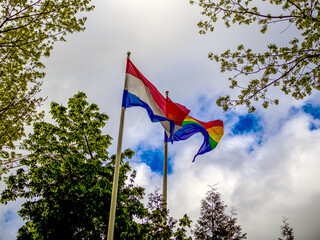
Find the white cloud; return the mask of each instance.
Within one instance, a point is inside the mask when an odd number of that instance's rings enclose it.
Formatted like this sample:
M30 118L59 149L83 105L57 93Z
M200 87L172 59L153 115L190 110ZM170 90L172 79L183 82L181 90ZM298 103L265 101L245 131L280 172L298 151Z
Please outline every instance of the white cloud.
M115 1L93 1L97 8L89 14L85 32L69 36L66 43L57 43L50 58L45 60L47 76L44 80L42 95L49 97L43 108L48 111L50 102L54 101L66 105L68 99L78 91L85 91L90 102L98 103L101 110L110 116L105 131L114 138L110 153L115 152L118 133L120 110L124 77L126 52L132 51L131 59L143 74L163 93L168 89L172 99L187 106L199 120L207 121L219 118L226 120L228 116L214 105L218 95L230 92L226 79L228 75L220 73L218 64L207 59L208 51L220 52L236 46L241 43L252 44L255 49L262 49L260 43L279 40L286 43L292 33L287 31L281 34L281 39L276 38L271 34L261 35L247 28L237 28L227 29L222 25L218 25L215 32L199 36L196 24L201 19L200 9L183 0L136 0L117 0ZM200 200L204 197L209 185L217 184L226 205L237 207L239 220L244 232L248 232L248 240L278 239L282 216L287 216L295 231L296 239L313 240L319 236L320 210L320 184L318 175L320 168L318 157L320 153L320 130L309 131L310 117L301 113L291 117L288 111L292 106L300 107L303 103L286 96L280 96L280 106L271 106L267 111L257 108L263 122L263 145L256 144L256 137L250 134L243 136L231 136L231 125L226 125L225 135L216 149L197 158L195 163L190 162L203 141L201 135L193 137L186 141L169 145L169 153L172 159L173 171L168 178L168 204L172 214L178 218L187 212L196 221L200 211ZM142 109L130 108L126 112L123 148L134 148L147 141L153 149L161 147L163 137L161 125L150 123L147 115ZM153 192L155 186L162 188L162 179L160 175L151 171L150 167L136 159L131 165L137 172L136 183L146 188L147 193ZM14 239L17 230L21 224L21 220L16 219L0 229L0 236L8 236L4 239ZM2 220L7 210L17 211L18 206L0 206L0 216ZM313 104L319 104L319 94L310 97ZM242 114L246 112L246 108L238 108L235 113ZM284 29L280 27L270 33L278 33ZM197 110L205 102L205 110ZM276 97L277 90L269 92Z
M319 223L320 210L318 202L320 193L320 181L318 177L320 166L318 159L320 152L319 130L309 131L309 116L302 114L287 121L279 130L278 134L268 136L268 141L253 152L246 151L252 143L251 137L227 137L220 142L222 152L216 149L199 159L194 163L190 163L190 157L196 146L187 141L179 150L183 154L177 154L172 175L169 179L169 205L176 217L181 217L183 213L188 213L195 221L199 215L200 201L204 197L209 185L217 184L225 203L236 208L239 214L239 223L248 235L248 239L276 239L280 232L280 227L283 215L287 217L294 228L297 239L311 239L319 233L318 227L313 228L315 222Z

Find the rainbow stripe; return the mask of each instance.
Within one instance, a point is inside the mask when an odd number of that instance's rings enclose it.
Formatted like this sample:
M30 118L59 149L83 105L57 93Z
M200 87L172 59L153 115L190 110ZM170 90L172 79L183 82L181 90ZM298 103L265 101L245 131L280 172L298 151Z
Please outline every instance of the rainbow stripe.
M199 132L203 134L204 138L203 144L201 146L198 152L194 157L193 162L194 162L196 157L212 150L216 147L219 142L224 134L223 121L219 120L216 120L208 122L202 122L188 115L182 123L182 128L177 131L174 135L174 141L178 141L185 140L195 134ZM167 138L164 140L168 141Z

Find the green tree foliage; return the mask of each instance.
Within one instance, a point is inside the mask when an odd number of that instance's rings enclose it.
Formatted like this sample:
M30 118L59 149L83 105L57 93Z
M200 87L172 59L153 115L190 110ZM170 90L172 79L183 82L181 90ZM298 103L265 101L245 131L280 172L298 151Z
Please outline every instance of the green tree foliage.
M40 80L46 75L42 71L44 65L41 60L43 56L48 57L55 41L64 41L67 34L84 30L85 17L79 15L80 12L89 11L93 9L89 4L91 0L81 0L77 1L71 0L0 0L0 158L9 158L7 149L14 149L14 141L21 139L24 134L24 128L26 124L30 125L32 121L38 120L41 115L37 113L36 109L44 99L36 96L41 86Z
M163 200L163 196L159 193L159 189L156 189L155 193L149 194L148 200L148 209L149 211L146 218L144 220L144 224L146 235L145 233L144 239L162 239L160 238L169 239L173 234L173 229L177 221L173 218L169 216L169 211L166 206Z
M232 239L237 240L246 239L246 233L243 234L240 226L235 224L237 220L236 213L234 209L231 210L231 215L226 215L225 211L227 207L221 199L221 195L215 187L211 187L211 189L207 193L205 198L201 202L201 207L200 216L198 221L193 232L195 239L204 240L227 240Z
M16 172L5 179L6 188L1 195L1 203L5 204L18 198L22 198L26 200L18 214L25 220L25 224L18 230L18 239L102 239L107 235L108 221L111 197L114 166L115 160L114 155L110 157L107 149L111 143L111 136L102 134L101 130L105 125L108 115L99 112L97 105L87 103L85 94L81 92L69 99L68 107L52 103L50 112L55 123L40 122L34 123L34 131L23 143L24 149L32 153L21 162L24 167L19 168ZM129 177L130 165L122 161L120 170L119 185L119 194L116 213L115 239L139 239L139 225L133 219L141 219L145 216L146 210L140 201L144 194L144 189L133 184L135 172ZM133 155L132 150L126 150L122 155L122 159Z
M179 220L179 226L180 227L176 228L177 220L169 216L169 211L166 206L165 202L164 202L162 194L159 193L159 189L156 189L154 193L149 194L148 203L148 212L143 220L143 239L147 240L162 239L188 240L192 238L187 236L187 228L190 228L192 222L186 214Z
M192 240L192 238L187 236L187 230L186 228L190 229L192 221L187 215L186 213L183 217L184 218L179 219L179 226L174 234L175 239L178 240Z
M288 222L288 219L284 217L283 220L283 225L281 227L281 236L284 238L278 238L278 240L294 240L294 235L293 230L292 226L291 228Z
M229 95L221 97L217 100L217 104L225 110L241 105L247 105L249 113L256 110L251 101L256 101L261 100L263 107L267 108L270 103L278 104L278 100L267 98L267 88L280 86L282 91L286 94L290 94L296 99L301 99L311 94L313 90L320 90L320 13L319 15L320 5L319 1L309 0L264 0L260 1L246 0L200 0L197 2L191 0L190 3L197 3L202 9L202 14L207 18L198 23L201 34L214 30L214 26L219 19L224 22L227 28L233 24L246 25L252 25L256 23L261 26L260 32L265 33L272 23L276 24L285 23L287 28L295 28L297 35L284 46L279 46L275 43L268 44L265 52L255 52L250 48L240 44L235 51L228 50L221 54L209 53L209 58L221 63L221 71L234 71L236 75L229 77L230 83L230 88L239 87L241 91L237 99L231 99ZM238 83L238 81L243 81L246 79L250 81ZM280 13L274 15L272 12Z

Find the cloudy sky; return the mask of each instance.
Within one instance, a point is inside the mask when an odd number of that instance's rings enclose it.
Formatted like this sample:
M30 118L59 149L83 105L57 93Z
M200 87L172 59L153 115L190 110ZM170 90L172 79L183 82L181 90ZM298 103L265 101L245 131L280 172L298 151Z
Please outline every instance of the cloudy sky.
M320 95L315 93L303 101L296 101L290 97L280 95L280 106L271 106L266 110L259 107L255 113L248 115L245 108L224 112L216 106L217 97L230 93L227 80L228 74L220 73L218 64L209 60L207 56L210 51L218 53L243 43L259 50L265 49L265 43L272 42L282 44L288 42L295 33L292 28L285 31L286 26L272 26L272 30L265 35L257 34L257 27L235 27L227 30L223 24L217 24L215 32L204 35L198 34L197 22L201 19L200 8L191 6L187 0L119 0L99 1L92 1L96 8L89 14L85 32L74 34L68 37L66 42L56 44L50 58L45 60L47 76L44 80L41 95L49 97L42 108L48 111L51 100L65 105L68 99L79 91L85 91L90 102L98 103L101 110L109 115L110 119L105 130L114 138L110 152L115 152L118 130L127 51L131 51L131 60L147 79L153 83L162 94L168 89L171 99L188 107L193 117L203 121L219 119L224 120L225 134L218 146L213 151L199 157L192 163L193 157L202 143L202 138L200 133L186 141L179 142L169 146L168 204L172 216L179 219L186 212L195 223L200 213L200 202L211 185L217 184L219 190L225 203L237 209L238 221L249 240L263 240L278 239L283 216L287 217L294 230L296 239L311 240L320 239L320 180L319 176L320 164ZM163 130L160 124L151 123L145 111L138 108L130 108L126 112L123 148L132 148L136 153L131 165L138 172L136 183L146 188L147 194L162 186L163 142ZM20 203L16 202L0 208L0 239L15 239L17 230L23 223L16 213Z

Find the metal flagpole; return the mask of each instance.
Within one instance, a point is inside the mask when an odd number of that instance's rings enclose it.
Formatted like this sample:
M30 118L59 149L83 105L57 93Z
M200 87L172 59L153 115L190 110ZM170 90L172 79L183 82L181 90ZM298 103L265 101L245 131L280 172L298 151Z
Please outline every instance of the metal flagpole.
M118 190L119 172L120 167L121 149L122 144L123 128L124 123L125 107L122 107L121 110L120 122L119 129L118 139L116 156L114 172L113 184L111 201L109 218L108 233L107 240L113 240L114 232L115 219L116 207ZM127 75L126 73L124 85L124 89L128 88L127 87ZM127 58L130 58L130 52L127 52Z
M164 159L163 176L163 199L165 203L166 205L167 203L167 163L168 165L167 158L168 146L167 141L164 141ZM166 96L166 100L168 100L168 97L169 91L167 91L165 92ZM166 134L166 132L163 133Z
M166 131L164 131L164 159L163 176L163 199L165 211L167 208L167 162L168 164L167 159L168 145L166 139ZM162 223L164 227L166 224L166 215ZM166 100L168 100L168 97L169 91L167 91L165 92L166 96ZM166 239L162 237L161 240L162 240Z

